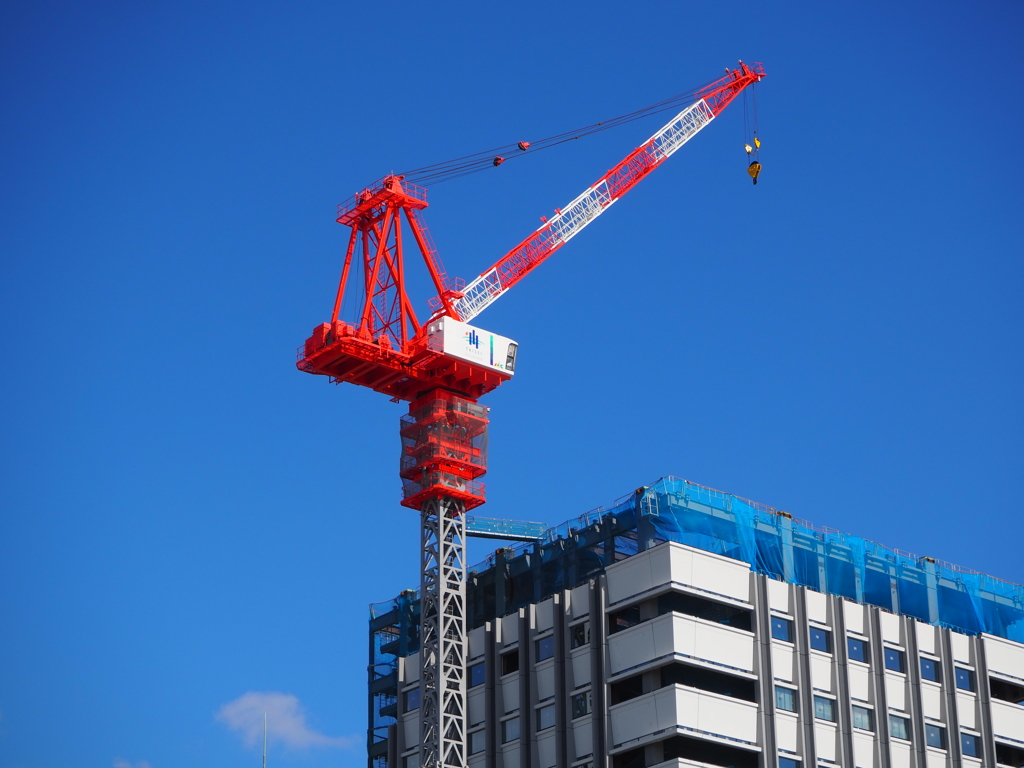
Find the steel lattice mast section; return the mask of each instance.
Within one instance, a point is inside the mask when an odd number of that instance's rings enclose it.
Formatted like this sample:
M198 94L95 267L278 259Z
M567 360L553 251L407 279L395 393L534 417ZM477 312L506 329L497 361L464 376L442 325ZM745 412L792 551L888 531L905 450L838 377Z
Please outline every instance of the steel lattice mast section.
M466 324L587 225L716 117L744 88L766 76L761 64L741 67L697 93L695 102L468 286L448 278L418 212L427 207L426 191L394 175L386 176L339 206L337 221L351 228L331 321L318 326L297 353L299 370L330 377L332 383L350 382L410 402L408 415L401 418L403 505L421 511L421 768L464 768L466 761L465 715L466 711L465 651L466 633L465 556L466 512L485 502L484 485L477 480L486 472L488 410L477 399L514 376L517 343ZM419 323L406 292L403 229L408 227L438 294L428 301L433 314L425 324ZM358 322L350 323L338 319L355 258L361 261Z

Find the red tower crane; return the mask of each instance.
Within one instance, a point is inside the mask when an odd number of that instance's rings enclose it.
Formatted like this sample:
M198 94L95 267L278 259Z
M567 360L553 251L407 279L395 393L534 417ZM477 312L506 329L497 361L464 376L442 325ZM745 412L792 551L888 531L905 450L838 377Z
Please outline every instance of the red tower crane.
M337 221L351 228L331 320L318 326L297 353L299 370L329 377L334 383L350 382L410 402L408 415L401 418L403 505L421 510L421 768L463 768L466 763L465 726L465 561L466 512L486 501L480 477L485 473L488 411L477 399L514 376L518 344L467 323L568 241L707 125L746 88L766 76L762 64L740 65L738 69L697 92L692 103L600 179L468 285L448 277L419 214L427 205L426 191L397 175L387 175L339 206ZM406 263L402 232L408 228L435 288L427 321L419 321L406 290ZM358 323L343 322L338 317L355 257L363 274Z

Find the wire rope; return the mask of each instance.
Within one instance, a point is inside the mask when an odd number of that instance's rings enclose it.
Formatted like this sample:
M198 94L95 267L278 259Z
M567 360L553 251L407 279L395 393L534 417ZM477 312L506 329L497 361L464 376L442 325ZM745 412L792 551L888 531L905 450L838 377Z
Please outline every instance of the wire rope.
M443 162L412 169L402 174L409 182L434 185L483 171L500 164L494 162L500 157L502 163L623 125L695 102L699 93L715 81L710 81L702 85L648 106L619 116L534 141L529 143L527 151L523 151L518 142L505 145L451 159ZM507 153L508 157L502 157L502 153Z

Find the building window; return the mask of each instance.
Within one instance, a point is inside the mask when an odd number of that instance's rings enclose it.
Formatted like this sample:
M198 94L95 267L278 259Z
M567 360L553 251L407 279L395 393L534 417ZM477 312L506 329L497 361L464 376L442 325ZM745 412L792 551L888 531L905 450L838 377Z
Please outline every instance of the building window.
M779 768L800 768L801 764L800 761L790 758L783 757L779 757Z
M868 663L869 645L867 641L853 638L848 638L848 655L850 660L859 662Z
M555 726L556 713L554 705L548 705L537 710L536 716L537 726L537 730L541 731Z
M797 699L795 690L779 686L775 686L775 696L776 708L780 710L792 712L797 712Z
M404 711L409 712L417 709L420 707L421 695L420 687L404 692Z
M502 735L502 743L506 743L518 739L520 735L520 722L518 717L517 717L503 721L501 725Z
M539 662L553 657L555 644L553 636L549 636L536 641L536 661Z
M574 719L588 715L591 710L591 691L586 691L581 693L575 694L571 697L571 717Z
M925 728L925 738L927 746L945 750L946 748L946 734L944 728L936 725L926 723Z
M589 621L585 621L570 627L570 647L574 649L590 643L590 632Z
M869 731L874 731L873 712L872 710L861 706L853 705L852 709L853 713L853 727L859 729Z
M402 760L403 768L419 768L420 764L420 756L418 752L405 756Z
M889 729L891 737L908 741L910 740L909 729L909 719L900 716L889 714Z
M486 729L482 729L474 732L469 733L469 744L468 746L470 755L477 754L483 751L486 747Z
M479 663L469 667L469 687L471 688L482 684L485 682L486 672L484 663Z
M886 669L898 672L905 672L905 665L904 652L900 650L886 647L884 650L884 661Z
M939 663L935 660L924 658L920 658L921 676L923 680L935 682L940 682L940 672Z
M787 642L792 642L792 621L781 617L771 616L771 634L773 638Z
M971 734L961 733L961 747L963 755L971 757L980 758L981 754L980 746L978 737Z
M638 605L634 605L621 610L608 616L609 626L609 633L613 634L637 625L641 622L640 613L640 609Z
M972 670L959 667L955 667L956 688L967 691L975 691L974 678L974 674Z
M501 654L501 675L505 675L514 673L519 671L519 656L518 649L517 649Z
M832 653L831 633L827 630L811 626L810 631L810 645L812 649L828 653Z
M836 721L835 710L835 702L831 699L815 696L814 700L815 718L834 722Z

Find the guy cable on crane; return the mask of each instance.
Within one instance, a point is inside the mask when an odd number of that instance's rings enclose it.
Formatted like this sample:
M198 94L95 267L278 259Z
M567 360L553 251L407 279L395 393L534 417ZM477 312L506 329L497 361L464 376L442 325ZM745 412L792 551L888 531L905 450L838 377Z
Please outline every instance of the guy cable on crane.
M489 409L477 400L511 378L515 372L518 343L468 323L576 235L709 124L739 95L765 77L763 66L740 64L722 79L627 115L531 143L524 141L381 179L339 206L337 221L351 228L330 323L321 323L298 351L298 370L329 377L332 382L358 384L411 404L400 425L403 506L420 510L421 554L420 594L421 768L464 768L466 761L466 601L464 545L467 512L485 502L485 486L477 480L485 473ZM534 151L553 146L685 104L669 122L615 166L469 284L448 276L420 216L428 205L426 190L413 182L438 183L492 167ZM409 229L435 289L426 323L418 320L407 291L402 229ZM357 321L345 323L340 314L350 274L363 285L355 289ZM756 183L760 170L756 124L748 172Z

